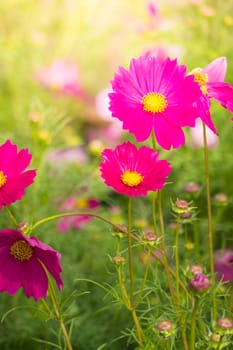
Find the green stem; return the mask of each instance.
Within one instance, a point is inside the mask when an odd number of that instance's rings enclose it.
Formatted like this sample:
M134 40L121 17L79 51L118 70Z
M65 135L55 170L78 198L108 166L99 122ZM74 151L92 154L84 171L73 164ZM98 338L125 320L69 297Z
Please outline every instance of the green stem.
M130 309L129 302L129 300L127 292L125 288L123 275L122 270L122 265L121 265L117 267L118 278L121 294L124 305L129 309Z
M4 208L7 213L7 214L12 222L15 226L16 228L18 225L17 220L15 218L12 212L9 208L8 206L4 206Z
M152 215L153 221L154 233L157 233L157 228L156 211L156 200L157 192L153 191L152 196ZM156 141L154 132L153 130L151 135L152 139L152 143L153 149L156 153Z
M48 278L49 284L49 294L51 301L53 305L54 310L56 319L58 323L64 338L68 350L73 350L65 325L63 321L59 306L59 304L57 300L56 295L52 282L50 278Z
M128 232L121 227L113 223L109 220L101 216L91 212L64 212L62 213L53 215L42 219L38 221L33 225L32 224L31 231L32 231L39 226L45 223L62 218L68 216L87 216L94 217L101 220L106 223L112 226L117 231L126 233Z
M221 348L222 343L224 338L224 335L222 335L221 334L220 339L218 343L218 345L216 349L216 350L220 350Z
M171 297L174 306L176 311L177 315L178 316L180 312L178 303L175 294L170 274L170 270L169 267L166 253L165 232L164 226L163 215L162 204L161 191L158 191L158 208L160 224L161 236L161 244L163 255L163 262L167 279ZM184 326L182 318L178 317L181 329L181 333L184 347L184 350L189 350L186 333L185 334L185 329L182 327Z
M208 223L208 231L209 251L209 257L210 269L212 280L214 280L214 265L213 244L213 235L212 218L211 203L210 184L209 169L208 148L207 142L206 127L204 123L203 124L203 129L204 149L205 169L206 190L207 203ZM214 321L216 318L216 302L215 293L213 293L213 301L212 299L213 305L213 315Z
M129 197L128 204L128 256L129 268L130 288L130 309L135 326L138 339L138 342L141 349L142 347L142 332L141 328L136 312L134 304L134 280L133 269L132 248L132 238L131 234L132 226L132 199L133 198Z
M141 286L139 294L137 300L135 304L136 305L140 304L142 297L143 292L145 287L148 275L149 269L151 258L151 250L149 247L148 251L146 265L143 281Z
M178 215L177 224L175 235L175 253L176 267L175 271L176 277L176 297L178 301L179 299L179 238L180 222L180 218Z
M195 350L195 338L196 324L196 320L198 308L200 299L198 298L200 297L196 297L195 299L194 297L194 303L192 312L191 317L191 322L190 339L190 350Z
M169 269L166 251L165 234L164 223L163 219L162 200L161 195L161 191L158 191L158 208L160 224L161 236L161 246L163 255L163 259L166 275L169 287L171 297L174 305L177 305L177 302L172 283Z

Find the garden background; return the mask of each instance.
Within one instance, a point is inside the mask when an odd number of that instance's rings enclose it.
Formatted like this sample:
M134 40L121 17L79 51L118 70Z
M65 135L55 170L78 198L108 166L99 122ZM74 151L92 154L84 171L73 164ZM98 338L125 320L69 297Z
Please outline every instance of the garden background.
M100 153L104 147L114 147L122 140L135 139L120 128L119 124L109 116L106 93L110 88L110 82L119 66L128 67L130 60L147 52L153 55L164 54L187 66L189 71L197 67L204 67L217 57L225 56L228 63L226 81L233 83L233 56L232 45L233 23L233 5L231 0L195 0L159 1L153 2L138 0L38 0L10 0L0 2L0 105L1 145L8 139L22 148L28 148L33 156L31 166L37 169L36 181L28 190L23 200L14 204L13 211L19 222L35 222L41 218L51 215L66 207L68 198L74 198L77 211L87 207L90 199L99 202L94 210L118 224L126 223L126 204L123 198L105 186L99 174ZM112 229L103 222L93 219L75 226L72 220L64 223L70 228L61 233L61 221L52 221L38 228L37 236L62 254L62 262L64 287L61 296L67 320L72 320L72 340L74 349L84 350L107 349L135 349L134 345L127 343L133 323L127 311L121 307L101 285L107 286L116 284L115 268L110 258L115 255L116 242L112 235ZM195 250L195 244L205 247L207 243L207 221L203 157L203 149L186 129L186 144L181 150L160 151L161 158L172 162L173 169L163 195L166 235L171 266L174 258L174 234L172 228L173 216L170 203L178 198L190 200L190 196L184 192L185 183L194 182L200 184L200 191L193 204L196 208L196 222L199 227L199 237L194 236L191 229L185 244L181 244L183 270L191 263L207 264L208 259L203 252ZM218 215L214 236L214 250L232 247L232 195L233 191L232 172L232 125L229 112L212 101L212 116L220 135L213 140L209 150L211 192L214 224ZM13 298L6 293L0 293L0 349L5 350L11 349L24 350L52 349L59 341L59 334L55 320L48 320L33 299L26 299L21 289ZM150 308L155 311L151 321L155 323L160 315L169 315L169 300L165 306L158 302L158 289L163 297L163 277L150 287L154 290ZM134 230L142 230L149 225L150 213L147 208L148 200L140 198L134 209ZM69 73L69 63L73 68L77 90L63 89L63 81ZM56 79L50 71L55 61L65 76ZM141 250L137 253L138 273L145 268ZM3 209L0 214L2 228L10 226L6 213ZM216 196L219 192L226 195L226 205L220 207ZM223 297L222 308L227 307Z

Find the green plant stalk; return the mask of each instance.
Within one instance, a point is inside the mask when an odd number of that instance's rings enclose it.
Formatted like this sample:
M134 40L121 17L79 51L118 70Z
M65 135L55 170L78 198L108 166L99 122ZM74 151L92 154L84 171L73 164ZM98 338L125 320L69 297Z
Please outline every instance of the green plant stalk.
M160 224L161 238L161 244L163 256L163 260L166 274L168 284L170 292L171 297L174 305L177 305L177 302L170 274L167 257L166 252L165 233L163 217L162 203L161 192L159 189L158 194L158 208Z
M158 208L160 224L161 236L161 245L163 253L163 261L166 275L169 288L172 301L176 311L179 321L181 328L181 332L184 348L184 350L189 350L187 339L187 337L184 329L183 328L183 320L178 317L179 311L179 307L175 294L170 274L170 270L169 267L166 253L165 232L163 217L161 191L158 191Z
M196 320L199 304L200 298L198 297L194 297L194 303L192 312L191 317L191 321L190 338L190 350L195 350L195 338L196 324Z
M213 235L212 218L211 203L210 184L209 169L208 148L207 142L206 127L204 123L203 124L203 129L204 149L205 170L206 191L207 203L208 223L208 231L209 251L209 259L210 269L212 281L214 281L214 265L213 244ZM215 292L213 292L212 298L213 316L214 321L216 318L216 303Z
M221 335L220 340L219 339L218 345L216 349L216 350L220 350L221 348L222 343L224 338L224 335Z
M141 349L143 348L142 336L142 332L141 328L136 312L134 302L134 278L133 269L132 248L132 239L131 235L132 223L132 199L133 198L129 197L128 202L128 258L129 268L130 288L129 296L130 298L130 309L135 326L138 339L138 342Z
M12 212L9 208L8 206L4 206L4 208L7 213L7 214L14 225L16 228L18 225L17 220L15 218Z
M148 275L150 263L151 257L151 250L149 247L147 257L146 266L143 279L139 294L137 300L135 304L136 306L140 304L142 297L143 292L145 287Z
M156 210L156 200L157 192L153 191L152 196L152 215L153 223L154 233L157 233L158 229L157 227ZM153 149L156 153L156 141L154 133L154 131L153 130L151 135L152 137L152 141Z
M125 288L123 275L122 270L122 265L121 265L117 267L118 278L121 294L122 300L124 304L126 307L126 308L130 309L130 305L129 298L127 292Z
M59 304L57 300L56 294L54 289L53 284L49 275L44 265L42 264L44 268L48 278L48 286L49 296L51 300L54 309L55 315L55 317L59 325L61 331L63 335L68 350L73 350L65 325L63 321L62 316L60 310Z
M177 226L175 232L175 255L176 267L175 271L176 277L176 297L178 301L179 299L179 240L180 222L180 216L178 216L177 221Z
M50 221L56 220L67 216L83 216L83 215L87 216L94 217L101 220L106 223L112 226L114 229L127 234L127 231L125 230L121 227L115 224L109 220L101 216L91 212L79 212L74 211L70 212L65 212L58 214L53 215L48 217L46 217L38 221L33 225L31 227L31 232L36 228L41 225Z

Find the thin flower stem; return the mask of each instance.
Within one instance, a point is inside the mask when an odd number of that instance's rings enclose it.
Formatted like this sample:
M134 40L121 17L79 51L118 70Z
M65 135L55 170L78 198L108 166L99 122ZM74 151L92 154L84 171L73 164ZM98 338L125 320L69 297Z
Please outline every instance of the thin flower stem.
M120 287L121 294L124 305L129 309L130 307L129 298L127 292L125 288L123 275L122 270L122 265L121 265L117 267L118 279Z
M134 304L134 280L133 269L132 248L132 238L131 234L132 226L132 199L133 198L129 197L128 204L128 256L129 268L130 288L130 294L129 292L130 300L130 309L135 326L138 339L138 342L141 349L142 347L142 332L141 328L136 312Z
M7 214L12 222L15 226L16 228L18 225L17 220L15 218L12 212L9 208L8 206L4 206L4 208L7 213Z
M160 224L161 236L161 245L163 253L163 261L166 275L169 288L172 301L178 316L179 312L179 307L175 294L171 278L170 271L167 258L166 252L165 233L163 217L162 202L161 191L158 191L158 208ZM184 350L189 350L186 333L185 334L185 329L183 328L184 324L183 319L179 317L178 317L181 328L181 332L184 348Z
M62 317L56 295L53 285L50 278L48 279L49 283L49 295L54 308L55 316L57 320L62 333L64 337L65 342L68 350L73 350L65 325L62 319Z
M180 222L180 216L178 216L177 221L177 225L175 235L175 251L176 269L175 268L176 275L176 297L178 301L179 299L179 240Z
M148 275L150 263L151 261L151 250L149 247L148 251L146 265L143 281L141 286L139 294L137 300L135 304L136 305L140 304L142 297L143 292L145 287Z
M221 348L222 343L224 338L224 335L222 335L221 334L220 339L218 343L218 345L216 349L216 350L220 350Z
M199 304L200 299L201 298L197 297L195 298L194 299L194 303L192 312L191 317L191 322L190 339L190 350L195 350L195 338L196 324L196 320Z
M152 196L152 215L153 221L154 233L157 233L157 227L156 210L156 200L157 192L153 191ZM152 135L152 140L153 150L156 151L156 141L154 133L154 131L152 131L151 137Z
M209 169L208 148L207 142L206 127L204 123L203 124L203 129L204 149L205 169L206 190L207 203L208 223L208 230L209 250L209 257L210 269L212 280L214 280L214 265L213 244L213 235L212 218L211 203L210 184ZM216 302L215 293L213 293L213 315L214 321L216 318Z
M32 231L39 226L50 221L56 220L67 216L87 216L94 217L101 220L106 223L110 225L115 229L120 232L122 232L126 233L128 232L121 227L115 224L109 220L101 216L91 212L78 212L74 211L76 212L65 212L58 214L53 215L48 217L46 217L38 221L33 225L32 224L31 231Z
M177 305L177 302L172 283L169 269L167 257L166 252L165 233L163 217L162 202L161 191L158 191L158 208L160 224L161 236L161 244L163 255L163 259L166 275L168 283L171 296L172 300L174 305Z

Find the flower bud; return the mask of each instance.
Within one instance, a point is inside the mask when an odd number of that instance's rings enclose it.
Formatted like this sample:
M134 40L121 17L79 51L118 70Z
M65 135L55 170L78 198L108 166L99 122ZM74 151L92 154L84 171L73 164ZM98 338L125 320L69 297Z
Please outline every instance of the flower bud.
M24 221L20 223L19 223L17 227L17 230L21 232L22 233L27 235L27 232L28 234L30 230L30 226L28 222Z
M122 256L116 256L112 258L113 263L117 265L118 266L123 265L126 261L126 259Z
M208 290L211 285L211 283L208 277L205 275L201 273L197 273L194 278L192 280L191 279L189 284L191 289L199 294L200 294Z
M159 333L162 337L166 338L170 336L175 333L174 324L169 320L162 320L157 323L156 328L158 329Z
M172 203L172 209L176 214L180 215L191 211L192 208L190 208L190 203L187 201L183 199L177 199L175 203Z
M230 320L232 319L225 317L223 317L217 320L216 329L215 327L216 332L220 334L220 335L233 334L233 320Z
M195 194L199 192L200 192L201 187L196 183L192 182L187 183L184 187L183 190L183 191L187 193L191 193Z
M226 194L222 193L219 193L215 195L214 198L215 203L220 206L223 206L228 204L228 198Z
M146 232L144 235L143 239L145 243L151 246L154 246L157 242L157 237L158 239L157 235L152 232Z
M198 274L202 274L203 270L203 267L200 265L191 265L189 269L190 274L193 276L197 275Z

